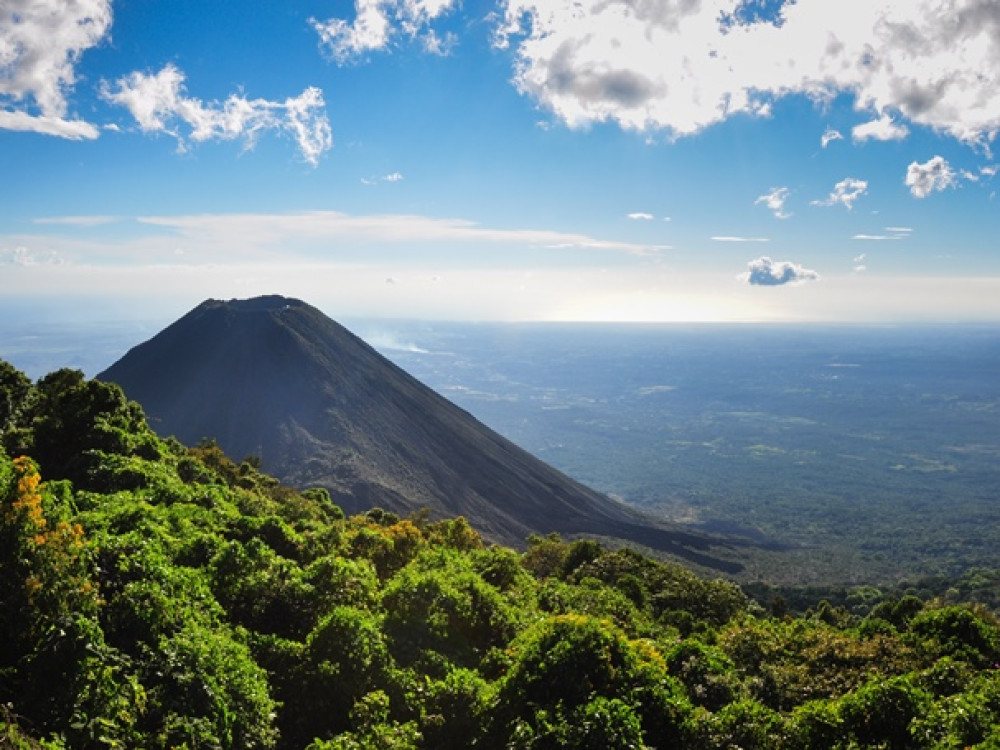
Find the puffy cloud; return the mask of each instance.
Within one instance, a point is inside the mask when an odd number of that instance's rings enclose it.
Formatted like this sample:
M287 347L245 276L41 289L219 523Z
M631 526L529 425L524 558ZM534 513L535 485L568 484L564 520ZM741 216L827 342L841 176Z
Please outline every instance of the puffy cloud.
M332 147L332 133L324 108L323 94L318 88L309 87L299 96L280 102L248 98L233 93L223 103L213 102L207 105L198 99L187 96L184 73L169 63L157 74L135 72L118 80L113 87L105 82L102 93L105 99L128 109L144 133L164 132L176 138L182 151L186 146L186 138L196 142L243 139L246 148L252 148L261 132L275 130L289 134L294 138L304 159L315 166L324 152ZM186 136L181 131L182 126L188 131Z
M812 205L824 206L830 206L841 204L845 206L848 210L852 209L854 202L867 192L868 182L857 178L845 178L834 186L833 190L827 198L823 200L817 200L811 201Z
M939 130L965 142L985 144L1000 130L1000 6L993 0L819 0L765 4L775 11L756 11L765 5L735 0L502 0L503 18L497 33L497 44L516 48L515 85L572 127L610 120L635 130L663 129L674 136L688 135L737 114L767 115L775 99L797 93L825 102L843 93L852 97L858 110L878 115L892 111L905 120ZM878 119L861 128L861 134L889 133Z
M9 0L0 5L0 129L35 132L73 139L93 139L99 136L99 128L82 120L69 118L66 95L76 82L75 67L81 55L105 39L112 20L110 0Z
M784 207L790 192L787 187L781 187L779 188L774 188L768 193L761 195L755 200L755 204L764 203L768 209L772 211L775 217L781 219L789 218L791 214L785 211Z
M627 218L631 220L652 220L655 218L652 214L645 212L635 212L627 214Z
M843 140L843 136L837 129L828 128L821 137L821 147L825 149L831 142L838 140Z
M905 181L906 186L910 188L912 195L918 198L925 198L932 192L956 186L957 182L957 176L946 159L938 155L921 164L914 161L908 166Z
M458 0L355 0L355 16L353 24L337 17L326 20L310 19L311 25L319 35L321 47L327 51L336 62L344 64L362 57L369 52L382 50L389 46L393 36L401 33L411 38L420 38L425 51L438 55L446 54L456 42L455 34L447 34L442 38L429 26L434 21L445 14L458 4Z
M898 124L887 114L877 119L857 126L852 129L852 139L859 142L869 140L889 141L905 139L910 130L904 125Z
M806 269L799 265L785 261L775 261L765 256L756 259L748 263L748 271L739 277L751 285L762 286L776 286L819 279L819 274L812 270Z

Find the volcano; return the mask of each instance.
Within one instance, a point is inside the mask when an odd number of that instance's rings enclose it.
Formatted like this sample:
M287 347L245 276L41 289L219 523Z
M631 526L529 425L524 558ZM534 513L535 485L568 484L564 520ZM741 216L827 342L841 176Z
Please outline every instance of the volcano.
M266 471L294 488L324 487L346 512L355 513L378 507L404 515L427 508L433 518L465 517L487 540L522 548L528 535L554 532L568 536L596 536L630 541L714 568L730 569L736 565L710 556L718 540L680 527L655 521L577 482L513 444L411 376L319 310L299 300L278 296L239 300L207 300L98 375L98 379L119 384L129 398L141 404L153 429L189 445L213 438L233 460L257 455Z

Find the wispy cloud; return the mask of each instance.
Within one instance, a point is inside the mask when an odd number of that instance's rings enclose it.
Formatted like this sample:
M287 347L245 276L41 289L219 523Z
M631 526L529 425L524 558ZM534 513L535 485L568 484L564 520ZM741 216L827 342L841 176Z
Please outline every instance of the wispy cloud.
M822 200L815 200L811 202L812 205L823 206L843 205L849 210L853 208L853 203L867 192L868 185L867 181L855 178L845 178L834 186L833 190L827 198Z
M77 0L73 2L24 2L4 3L0 10L0 129L34 132L71 139L96 139L100 130L91 123L70 116L67 95L77 82L76 65L81 55L107 38L112 21L111 0Z
M957 176L946 159L938 155L923 163L913 162L908 166L906 176L904 181L913 196L921 199L926 197L931 193L955 187L957 183Z
M838 140L843 140L843 135L838 130L831 128L827 128L821 137L821 146L824 150L831 143Z
M245 149L252 149L262 132L275 131L289 135L294 139L303 158L314 167L324 153L332 147L332 133L326 113L322 92L316 88L308 88L297 97L288 98L282 102L248 98L241 94L232 94L223 102L206 103L187 94L184 75L175 65L169 64L155 74L136 72L119 79L112 85L105 82L101 93L107 101L127 108L143 132L168 134L177 139L179 150L186 150L188 140L199 142L214 140L242 140Z
M995 3L978 0L953 0L947 3L897 2L890 0L843 0L827 3L767 3L778 10L766 20L757 14L720 14L722 3L697 1L628 3L603 0L502 0L503 22L497 33L497 44L514 47L517 58L515 86L573 128L607 120L633 130L664 130L674 137L689 135L735 115L769 116L775 99L799 93L823 103L843 94L853 98L857 109L879 118L860 127L860 137L900 136L902 124L882 122L883 113L897 113L900 120L929 127L965 142L985 145L1000 128L1000 50L994 42L1000 16Z
M34 224L43 225L60 225L80 227L87 227L100 226L114 223L120 221L120 218L115 216L93 215L83 215L79 216L39 217L32 219Z
M772 188L771 191L760 196L755 200L755 205L763 203L773 213L776 218L783 219L789 218L792 214L785 210L785 204L790 194L790 189L784 186L779 188Z
M648 213L644 212L635 212L627 214L627 218L631 220L643 220L647 221L655 219L654 218L653 214Z
M799 283L819 279L819 273L788 261L774 261L768 257L764 256L749 262L747 272L738 277L754 286L776 286Z
M709 239L716 242L739 243L761 243L768 242L769 238L755 237L731 236L713 236Z
M912 229L907 227L884 227L885 234L863 233L856 234L852 236L851 240L870 241L897 241L907 239L911 236Z
M380 176L382 177L361 178L362 184L371 186L382 182L393 183L400 182L404 180L403 174L397 171Z
M445 219L416 215L354 215L329 211L315 211L286 214L222 214L179 216L148 216L137 219L140 223L171 230L178 235L217 247L234 246L249 248L268 246L280 250L287 242L295 240L320 240L324 246L332 239L349 239L360 242L397 243L408 246L423 242L441 242L503 244L554 249L584 249L614 251L635 255L647 255L669 248L665 246L600 239L581 234L540 229L494 229L461 219Z
M440 55L446 54L458 41L452 33L441 37L430 27L431 23L458 5L458 0L354 0L355 17L352 23L337 17L324 20L310 19L310 24L319 36L321 48L325 51L340 65L358 60L370 52L380 51L389 47L394 37L402 35L411 39L419 39L425 51Z

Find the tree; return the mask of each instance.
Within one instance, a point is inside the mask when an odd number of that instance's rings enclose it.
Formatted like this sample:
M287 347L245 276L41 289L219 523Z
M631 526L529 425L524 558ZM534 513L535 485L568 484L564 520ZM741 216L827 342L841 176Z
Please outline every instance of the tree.
M456 666L475 668L491 648L504 646L516 633L517 623L512 608L496 588L488 584L468 566L468 561L451 551L422 558L401 571L386 584L382 598L382 605L386 612L385 631L390 640L393 653L402 664L410 665L429 658L432 662L442 658Z
M17 444L22 441L16 431L23 426L22 419L24 411L28 408L34 389L29 378L4 360L0 360L0 447L4 447L13 454L22 453L25 447Z
M101 454L141 457L152 460L161 458L160 441L148 427L141 409L136 403L128 401L117 385L86 379L79 370L62 369L43 377L36 386L37 398L30 411L33 436L31 454L50 478L70 479L77 487L91 487L89 471L100 465Z
M909 677L902 676L884 680L874 680L863 685L840 700L840 712L845 732L863 747L885 747L889 750L901 750L912 747L915 743L910 731L911 722L925 713L930 703L928 695L914 684Z
M605 621L575 614L550 617L533 626L514 642L515 661L508 673L498 682L497 708L493 716L493 736L498 742L515 741L520 737L540 737L556 731L557 736L573 736L570 727L583 714L605 711L611 726L618 726L628 737L629 713L639 718L645 744L661 747L676 746L683 740L685 720L692 709L679 684L667 674L666 665L658 651L645 641L630 641L622 631ZM624 705L603 703L592 706L597 699L618 700Z

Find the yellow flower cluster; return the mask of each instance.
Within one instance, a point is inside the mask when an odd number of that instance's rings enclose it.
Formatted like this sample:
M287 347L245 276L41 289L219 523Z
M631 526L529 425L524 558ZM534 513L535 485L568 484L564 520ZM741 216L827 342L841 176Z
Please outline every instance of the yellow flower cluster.
M46 527L47 523L43 512L41 495L38 490L41 479L37 468L32 460L25 456L20 456L13 461L17 477L17 497L7 510L8 522L15 521L18 517L22 517L38 532L42 532Z
M21 525L24 542L31 553L34 568L26 577L25 586L29 601L34 602L41 596L46 585L43 581L57 582L86 596L93 592L93 585L87 580L78 581L70 572L85 544L83 525L61 520L52 525L45 516L42 495L40 491L41 479L37 466L29 457L21 456L13 460L17 482L16 498L5 510L6 523Z

